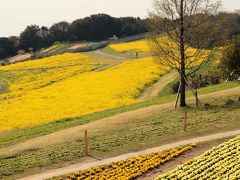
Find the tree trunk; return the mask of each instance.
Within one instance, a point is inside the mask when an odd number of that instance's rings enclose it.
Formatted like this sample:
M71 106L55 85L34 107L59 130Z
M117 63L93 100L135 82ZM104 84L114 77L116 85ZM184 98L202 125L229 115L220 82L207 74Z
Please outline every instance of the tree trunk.
M186 101L186 95L185 91L186 89L186 85L185 78L182 76L186 74L184 74L182 75L181 76L181 84L180 99L180 107L184 107L187 106ZM182 73L184 72L186 71L182 71Z
M183 10L184 4L184 0L181 0L180 8L180 18L181 22L180 27L180 50L181 66L181 70L180 68L181 74L181 84L180 101L180 107L184 107L187 106L186 101L186 96L185 92L186 88L186 84L185 77L186 79L185 72L185 48L184 31L184 8Z

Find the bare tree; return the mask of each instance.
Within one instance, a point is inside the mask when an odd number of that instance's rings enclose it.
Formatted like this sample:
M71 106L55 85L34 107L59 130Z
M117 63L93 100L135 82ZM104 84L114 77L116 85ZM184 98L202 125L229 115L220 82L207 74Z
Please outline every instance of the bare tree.
M212 39L216 29L213 23L208 23L213 20L215 15L221 5L221 0L154 0L153 4L154 10L149 15L149 26L151 30L150 41L151 48L153 55L161 65L167 66L178 71L181 77L180 88L180 106L182 107L186 106L185 94L187 79L187 77L200 69L206 62L207 57L206 48L213 39ZM166 34L165 38L159 38L160 33ZM198 47L194 49L191 47Z

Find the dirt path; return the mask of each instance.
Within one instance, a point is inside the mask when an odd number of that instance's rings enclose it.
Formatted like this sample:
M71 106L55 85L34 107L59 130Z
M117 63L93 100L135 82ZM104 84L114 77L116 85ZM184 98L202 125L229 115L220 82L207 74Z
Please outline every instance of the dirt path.
M105 64L114 65L118 64L122 62L128 61L131 60L123 57L122 57L112 54L110 54L103 52L100 50L95 50L97 51L93 51L84 53L82 54L85 54L91 57L98 62Z
M12 63L22 61L31 57L33 55L30 53L26 53L24 54L20 54L10 58L9 61Z
M173 81L178 77L178 73L176 71L172 71L161 78L160 79L157 83L154 84L145 91L139 98L140 100L144 100L151 99L158 96L158 95L167 85Z
M129 158L134 157L141 155L144 155L159 151L184 145L203 142L220 139L230 137L236 136L240 134L240 130L235 130L237 131L232 131L228 132L215 134L211 135L194 138L173 143L164 145L157 147L137 152L125 154L111 158L84 164L82 163L76 164L66 167L53 170L46 171L46 172L27 177L20 179L23 180L37 180L50 178L54 176L58 176L66 174L73 172L82 170L97 166L105 165L113 162L121 160L125 160Z
M154 113L167 111L173 107L173 102L168 103L159 105L155 105L143 108L128 112L126 112L107 118L106 118L86 124L67 129L56 132L46 135L31 139L21 143L16 144L0 149L0 156L3 155L15 154L28 149L45 147L63 142L74 140L78 138L80 133L87 129L92 132L96 133L101 130L101 129L110 125L116 125L129 122L136 119L150 116ZM229 96L233 94L240 94L240 87L236 87L234 88L225 90L199 96L201 100L208 99L218 97L216 98L222 97ZM193 97L189 98L188 97L188 101L194 101ZM51 141L48 140L51 139Z
M89 52L92 53L98 56L102 56L109 57L109 58L123 60L127 58L120 56L108 53L106 53L100 50L96 50L96 51Z
M97 62L102 64L104 65L96 70L97 71L102 71L104 70L120 64L124 62L126 62L130 60L131 59L124 58L119 56L106 53L105 53L100 50L95 50L97 51L93 51L84 53L82 54L85 54L91 57L91 59L92 59Z

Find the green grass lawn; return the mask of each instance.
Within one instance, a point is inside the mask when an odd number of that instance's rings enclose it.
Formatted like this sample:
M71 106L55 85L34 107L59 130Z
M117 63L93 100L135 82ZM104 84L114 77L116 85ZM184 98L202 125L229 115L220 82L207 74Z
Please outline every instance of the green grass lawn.
M136 103L131 105L120 107L115 109L111 109L104 111L91 114L79 117L66 119L61 120L42 125L34 127L23 129L18 129L13 131L0 133L0 147L5 147L12 144L25 141L25 140L36 137L52 133L61 130L80 125L84 124L104 118L105 118L121 113L153 105L160 104L173 101L175 100L175 95L170 94L168 95L160 96L154 99L142 102ZM205 94L226 89L234 87L239 86L239 83L223 83L225 84L221 84L199 89L199 94ZM193 96L191 92L187 91L187 97L189 97Z
M218 99L210 107L196 108L188 108L189 124L186 133L183 129L183 121L184 113L183 109L171 110L153 114L149 117L141 118L136 119L127 123L114 124L103 128L97 132L93 133L89 132L90 154L96 157L105 158L115 156L120 154L143 149L187 138L195 137L196 136L236 129L240 126L239 115L240 102L236 102L229 104L225 104L229 97L226 99ZM59 167L76 162L80 162L83 160L84 152L83 139L81 133L77 139L63 143L41 148L29 149L10 156L0 157L0 177L7 179L7 177L13 177L13 175L24 175L43 171L49 168Z

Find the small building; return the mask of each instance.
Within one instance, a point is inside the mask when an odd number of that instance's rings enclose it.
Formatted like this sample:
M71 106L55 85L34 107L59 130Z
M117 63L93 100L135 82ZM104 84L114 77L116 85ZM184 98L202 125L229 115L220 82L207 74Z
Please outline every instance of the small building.
M25 50L21 49L17 52L17 53L21 55L25 54Z
M113 36L108 38L108 40L117 40L120 39L116 36L118 35L113 35Z

